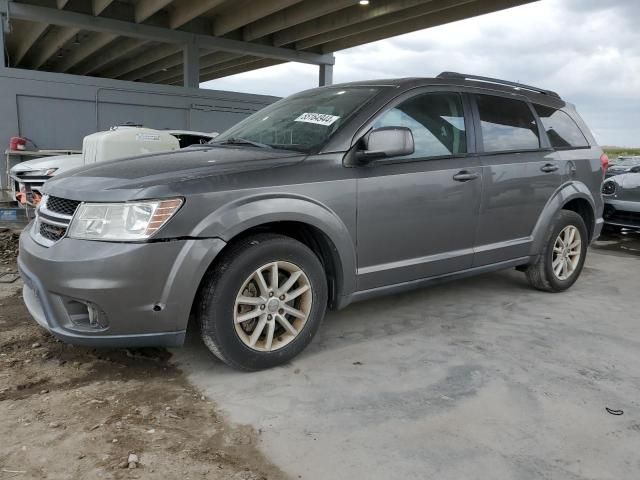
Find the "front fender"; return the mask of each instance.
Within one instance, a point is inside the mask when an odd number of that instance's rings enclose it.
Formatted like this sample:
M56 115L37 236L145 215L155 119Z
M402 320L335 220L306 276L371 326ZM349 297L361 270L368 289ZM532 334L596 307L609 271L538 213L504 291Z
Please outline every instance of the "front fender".
M269 223L282 221L303 223L315 227L324 233L330 240L340 265L337 270L339 291L340 296L351 294L355 288L356 256L354 241L347 227L338 215L325 205L311 198L293 194L260 194L241 198L226 204L211 213L196 225L192 235L196 237L217 237L227 242L248 229Z
M575 181L571 181L560 186L546 204L534 228L532 236L533 240L529 254L533 256L539 255L543 248L547 233L554 219L559 211L569 202L576 199L582 199L588 202L594 214L593 224L596 229L603 222L597 220L601 217L601 213L591 192L587 186L581 182ZM591 232L592 238L596 238L598 231Z

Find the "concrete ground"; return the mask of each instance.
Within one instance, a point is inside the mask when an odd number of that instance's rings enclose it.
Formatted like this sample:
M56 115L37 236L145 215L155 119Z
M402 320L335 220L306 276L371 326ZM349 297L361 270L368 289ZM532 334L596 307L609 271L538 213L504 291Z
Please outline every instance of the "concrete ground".
M504 479L640 479L640 255L640 235L627 235L605 241L591 249L583 275L571 290L562 294L546 294L530 289L521 273L511 270L354 305L341 312L332 312L309 348L291 364L273 370L250 374L234 372L214 359L194 337L188 347L175 352L179 364L196 386L204 390L232 421L251 425L259 432L262 453L294 478L311 479ZM605 407L625 412L618 417L606 412Z

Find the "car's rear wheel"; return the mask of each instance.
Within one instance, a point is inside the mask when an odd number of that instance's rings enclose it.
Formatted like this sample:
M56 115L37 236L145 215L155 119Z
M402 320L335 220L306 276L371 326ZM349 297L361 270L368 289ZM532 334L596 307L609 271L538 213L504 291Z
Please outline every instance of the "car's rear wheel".
M533 264L528 266L525 272L531 285L540 290L552 292L564 291L573 285L582 271L586 257L588 242L588 232L583 218L575 212L566 210L561 210L549 230L543 251Z
M286 362L298 354L308 345L324 317L327 301L327 289L325 273L317 256L304 244L285 236L270 234L261 234L243 239L230 246L205 279L201 292L198 314L202 337L208 348L219 358L232 367L244 370L257 370L272 367Z

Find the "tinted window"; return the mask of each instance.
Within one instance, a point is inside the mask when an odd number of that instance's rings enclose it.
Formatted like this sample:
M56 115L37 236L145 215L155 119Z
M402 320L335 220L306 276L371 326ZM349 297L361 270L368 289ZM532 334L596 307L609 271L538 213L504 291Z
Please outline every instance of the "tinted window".
M415 147L415 153L405 158L415 158L456 155L467 153L464 114L460 94L450 93L429 93L416 96L405 101L383 114L374 124L374 128L396 126L410 128L414 137Z
M546 131L552 147L557 148L576 148L589 146L585 137L577 125L569 115L562 111L549 107L538 105L534 105L543 126Z
M540 147L537 124L528 104L519 100L488 95L477 95L477 102L481 123L481 127L485 152L493 152L536 149Z

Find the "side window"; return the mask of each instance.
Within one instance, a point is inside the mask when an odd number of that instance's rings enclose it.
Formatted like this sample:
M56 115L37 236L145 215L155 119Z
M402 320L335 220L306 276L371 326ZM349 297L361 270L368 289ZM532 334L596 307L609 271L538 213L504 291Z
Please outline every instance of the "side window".
M520 100L489 95L477 95L476 97L481 124L481 128L485 152L493 152L527 150L540 148L540 143L537 123L527 103Z
M543 126L549 138L552 147L557 148L572 148L589 147L588 142L581 130L572 118L564 112L553 108L539 105L534 105Z
M415 147L415 153L404 158L417 158L459 155L467 152L465 124L462 100L461 95L454 93L427 93L412 97L386 112L375 122L374 128L397 126L410 128L414 137Z

